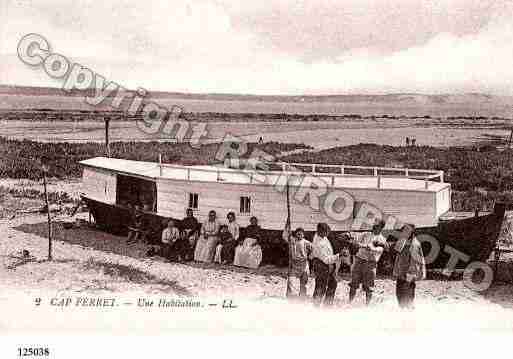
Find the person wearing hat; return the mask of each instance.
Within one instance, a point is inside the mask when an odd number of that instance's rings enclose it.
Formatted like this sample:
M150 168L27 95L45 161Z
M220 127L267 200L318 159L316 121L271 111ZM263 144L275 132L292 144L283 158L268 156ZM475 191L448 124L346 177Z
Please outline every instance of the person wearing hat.
M426 269L425 260L421 245L415 235L415 225L406 225L402 228L399 240L396 246L398 253L395 260L393 274L396 279L396 295L398 303L401 308L410 309L414 309L415 290L417 281L425 279L426 275Z
M349 302L353 301L356 295L357 290L361 284L366 295L366 304L369 305L371 301L376 276L377 264L385 248L387 248L387 243L385 238L382 234L382 231L385 225L385 221L379 220L372 226L372 231L364 234L361 241L352 266L349 296Z

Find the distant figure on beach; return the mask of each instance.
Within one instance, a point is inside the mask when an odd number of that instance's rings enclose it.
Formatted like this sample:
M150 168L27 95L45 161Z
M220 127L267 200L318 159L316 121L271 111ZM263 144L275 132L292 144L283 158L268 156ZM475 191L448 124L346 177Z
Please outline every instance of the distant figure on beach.
M263 138L261 135L258 142L259 144L263 144Z
M415 235L415 226L410 224L403 227L401 231L401 235L398 243L395 248L398 252L395 262L393 271L393 275L396 280L396 295L399 306L404 309L414 309L414 301L415 297L416 281L425 279L426 275L426 269L425 260L421 245Z
M412 138L411 141L411 143L413 147L416 146L416 138Z
M408 137L406 137L406 146L409 147L410 145L410 138Z

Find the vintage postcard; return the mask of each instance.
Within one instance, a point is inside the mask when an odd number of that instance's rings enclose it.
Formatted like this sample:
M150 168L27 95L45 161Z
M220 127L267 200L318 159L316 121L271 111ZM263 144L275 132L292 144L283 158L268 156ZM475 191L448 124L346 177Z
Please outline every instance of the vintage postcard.
M167 1L93 0L0 0L0 334L63 333L145 334L188 333L196 335L240 333L301 335L345 333L488 332L512 334L513 326L513 52L513 4L500 0L295 1L177 0ZM29 343L15 347L13 357L52 357L52 348Z

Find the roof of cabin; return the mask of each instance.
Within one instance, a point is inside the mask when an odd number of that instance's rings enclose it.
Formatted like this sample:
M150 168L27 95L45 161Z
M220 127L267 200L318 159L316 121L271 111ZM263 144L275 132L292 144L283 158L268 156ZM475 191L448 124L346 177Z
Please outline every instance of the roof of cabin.
M246 184L263 184L258 179L254 171L246 171L210 165L194 166L187 166L167 164L163 164L161 170L158 163L102 157L96 157L79 162L83 165L126 175L130 175L152 179L167 179ZM426 181L402 176L382 176L364 175L347 175L332 173L315 173L314 176L337 188L374 188L387 189L436 192L451 186L447 183L429 181L429 187L425 187ZM274 184L282 174L278 171L268 171L266 175L267 183Z

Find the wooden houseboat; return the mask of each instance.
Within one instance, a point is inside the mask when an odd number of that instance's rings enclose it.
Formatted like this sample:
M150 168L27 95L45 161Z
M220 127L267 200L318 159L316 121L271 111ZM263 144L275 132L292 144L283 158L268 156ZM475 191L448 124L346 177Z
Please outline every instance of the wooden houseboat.
M293 228L301 226L307 231L314 231L318 222L326 222L335 233L355 231L355 223L363 224L368 221L360 215L367 215L367 211L360 211L362 205L370 205L397 219L394 223L414 223L421 233L428 233L439 241L442 249L447 244L467 254L473 260L486 260L495 246L506 207L498 203L493 213L473 218L457 220L442 220L451 210L451 185L443 181L443 171L437 171L413 169L312 164L280 164L266 171L227 168L223 166L186 166L100 157L80 161L83 168L83 192L82 196L97 224L110 232L124 234L130 221L129 205L137 204L146 208L145 214L154 220L157 237L163 221L167 219L179 220L184 217L187 209L192 208L198 221L203 221L210 210L215 210L222 221L228 212L235 211L239 225L243 227L247 225L251 216L257 217L261 226L270 238L279 238L287 217L287 196L284 184L289 180L291 222ZM340 195L331 203L335 216L328 215L310 196L322 183L326 184L329 193L335 191ZM449 257L443 253L430 267L443 267ZM344 211L344 219L333 219Z

